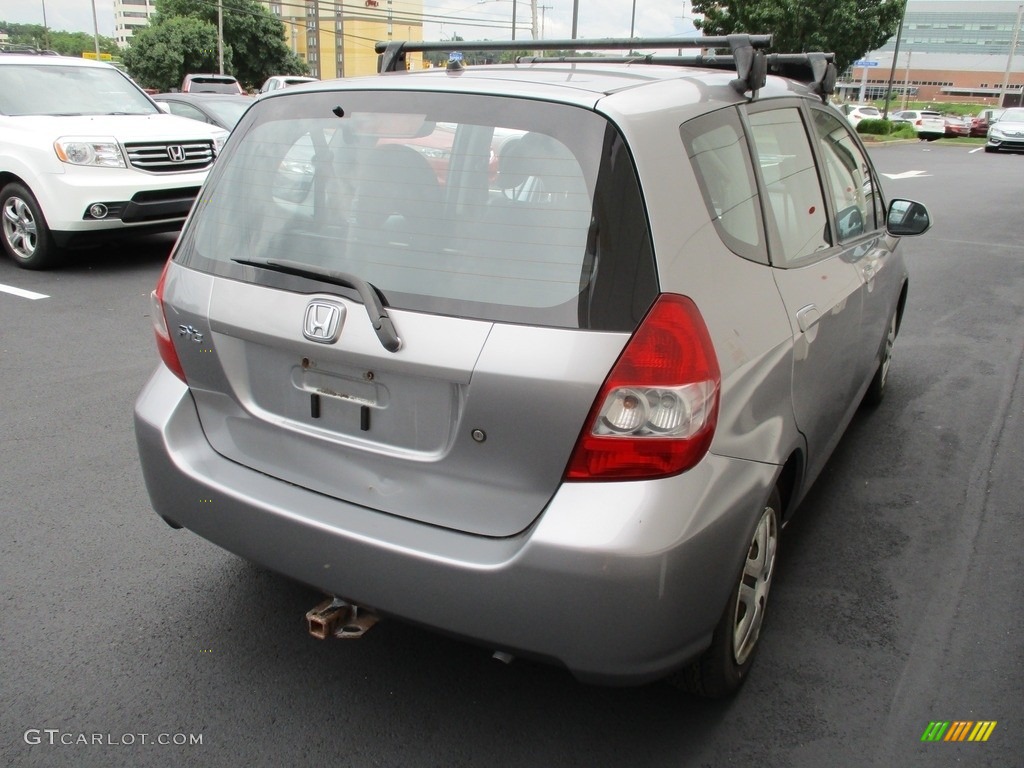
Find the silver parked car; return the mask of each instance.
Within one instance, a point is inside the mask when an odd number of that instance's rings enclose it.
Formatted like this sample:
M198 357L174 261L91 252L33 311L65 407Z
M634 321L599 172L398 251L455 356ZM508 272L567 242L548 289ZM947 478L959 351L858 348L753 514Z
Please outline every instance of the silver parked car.
M1024 151L1024 108L1018 107L1004 110L993 118L988 128L985 152L991 152L1010 149L1008 150Z
M744 682L755 656L775 569L779 536L861 403L882 398L909 286L899 238L928 229L928 211L917 202L885 199L869 157L846 119L825 102L836 74L828 55L766 55L767 36L692 39L532 41L537 49L732 48L732 55L710 58L592 56L466 67L454 52L448 68L405 71L406 52L443 50L452 43L380 43L383 76L335 81L315 91L283 89L258 100L236 127L154 291L156 336L162 362L136 402L135 424L143 472L156 512L233 552L320 589L335 599L309 615L317 635L352 635L366 616L395 617L469 639L497 651L560 663L582 680L622 684L664 678L706 696L730 695ZM517 49L520 42L464 42L466 50Z

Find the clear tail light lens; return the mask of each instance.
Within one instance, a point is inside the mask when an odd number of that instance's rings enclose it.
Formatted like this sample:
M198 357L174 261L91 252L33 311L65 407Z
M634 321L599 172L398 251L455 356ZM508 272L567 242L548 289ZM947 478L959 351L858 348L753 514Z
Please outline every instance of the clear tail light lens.
M693 301L681 295L665 294L659 297L622 352L599 393L565 472L567 480L647 479L675 475L694 466L705 455L713 437L718 415L718 397L721 383L718 362L705 323Z

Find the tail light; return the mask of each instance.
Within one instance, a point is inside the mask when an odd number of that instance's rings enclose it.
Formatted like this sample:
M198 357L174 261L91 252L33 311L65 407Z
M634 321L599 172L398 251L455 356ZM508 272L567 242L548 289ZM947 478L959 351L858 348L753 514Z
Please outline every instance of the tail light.
M923 124L923 120L919 118L915 121L915 125L920 126L924 125Z
M626 346L602 386L568 464L565 478L572 481L628 479L650 479L678 474L696 465L705 455L713 437L717 421L720 371L708 330L695 304L685 296L664 294L659 297Z
M161 274L156 287L150 297L156 344L161 358L165 365L179 378L184 382L187 380L169 332L164 309L163 296L166 277L171 262L169 258Z

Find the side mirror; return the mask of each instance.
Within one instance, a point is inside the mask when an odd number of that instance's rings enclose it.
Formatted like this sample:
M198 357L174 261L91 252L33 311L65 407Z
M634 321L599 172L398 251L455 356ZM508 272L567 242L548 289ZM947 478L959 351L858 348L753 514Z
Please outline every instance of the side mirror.
M886 222L886 229L889 234L895 236L913 236L922 234L930 228L931 222L927 209L922 203L903 199L895 199L890 202Z
M167 114L171 114L171 110L169 104L165 102L159 101L155 103L162 112Z

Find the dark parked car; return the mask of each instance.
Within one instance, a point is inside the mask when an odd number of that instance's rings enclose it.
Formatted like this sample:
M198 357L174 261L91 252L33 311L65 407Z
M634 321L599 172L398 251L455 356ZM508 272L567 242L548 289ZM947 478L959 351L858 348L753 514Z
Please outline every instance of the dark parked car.
M945 137L967 137L970 135L971 127L970 121L960 116L952 115L947 115L944 117L945 125Z
M159 93L151 97L159 103L166 104L170 113L215 125L230 131L253 102L253 97L234 94L208 93Z
M971 128L970 135L973 137L987 137L990 124L998 115L1002 113L1003 109L985 109L971 119Z
M161 362L136 401L135 426L143 473L154 508L169 523L334 596L306 615L316 637L357 634L376 613L472 640L494 651L559 663L583 680L630 685L661 678L701 695L725 696L739 689L756 657L783 530L860 406L882 399L909 290L909 272L898 243L930 226L923 204L884 197L880 177L854 128L827 101L837 75L829 54L769 55L770 35L573 41L617 56L565 58L563 41L530 41L553 58L461 68L456 51L448 68L406 70L406 53L449 51L451 41L377 43L383 75L278 90L257 99L227 143L154 291L152 315ZM734 71L706 68L675 54L680 47L730 51ZM468 50L519 50L521 41L460 42ZM633 48L669 49L669 54L624 59Z

